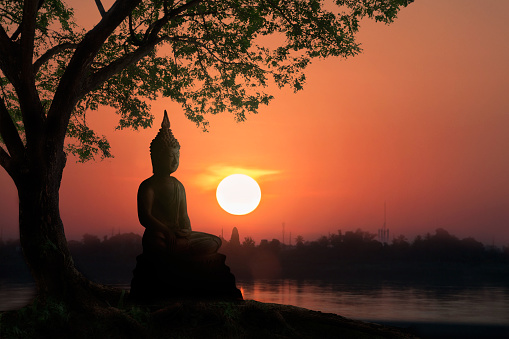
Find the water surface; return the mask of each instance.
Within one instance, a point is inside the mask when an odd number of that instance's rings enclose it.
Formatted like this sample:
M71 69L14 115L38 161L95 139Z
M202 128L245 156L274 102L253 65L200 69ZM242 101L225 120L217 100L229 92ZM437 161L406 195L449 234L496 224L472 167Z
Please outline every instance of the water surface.
M392 282L380 283L282 279L280 280L238 280L237 286L242 289L245 299L252 299L264 302L287 304L324 312L338 314L345 317L356 319L385 322L395 321L402 322L451 323L462 324L509 325L509 287L492 284L483 284L467 287L460 287L452 285L411 285ZM0 282L0 311L17 309L27 304L35 294L34 286L30 284L8 284ZM128 289L129 285L121 286Z
M302 281L285 279L273 281L264 280L246 281L238 281L238 286L242 288L245 298L268 302L293 305L319 311L338 314L345 317L356 319L376 321L422 322L443 323L458 323L500 325L509 325L509 287L487 284L466 288L459 288L453 285L436 285L410 286L393 282L378 284L354 282L342 282L311 280Z

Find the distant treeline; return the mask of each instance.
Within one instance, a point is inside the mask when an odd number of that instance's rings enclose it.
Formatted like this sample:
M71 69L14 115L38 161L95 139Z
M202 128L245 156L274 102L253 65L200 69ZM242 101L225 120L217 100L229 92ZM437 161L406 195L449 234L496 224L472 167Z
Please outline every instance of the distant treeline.
M141 235L133 233L116 234L110 237L105 236L102 240L96 235L84 234L81 241L70 240L68 244L77 268L91 280L107 284L129 284L132 276L132 271L136 264L136 256L142 253ZM3 280L13 282L24 282L31 281L32 279L24 261L18 239L5 242L0 242L0 281Z
M234 239L221 248L228 258L230 266L243 276L259 278L326 278L371 277L383 279L429 278L438 275L470 279L481 277L486 278L507 279L509 275L509 245L501 248L484 244L472 238L460 239L439 227L434 234L419 235L412 242L402 235L395 238L389 243L383 243L377 240L377 235L361 230L340 232L321 237L313 241L305 241L302 236L297 236L294 246L282 245L279 240L263 241L257 246L253 239L246 237L242 243Z
M382 243L376 239L377 235L361 230L342 232L321 237L313 241L307 241L301 236L297 236L293 246L285 245L275 238L271 241L263 240L258 244L250 237L245 237L241 243L236 231L229 241L224 240L220 252L227 255L227 263L237 278L292 278L313 279L350 278L401 279L424 279L449 277L456 279L509 279L509 245L502 248L485 245L472 238L460 239L439 227L433 235L417 236L412 242L402 235L395 238L389 243ZM128 284L132 276L132 271L136 264L136 256L142 252L141 235L128 233L101 238L86 233L81 241L69 241L69 246L77 267L92 280L110 284ZM12 281L31 279L23 260L18 241L0 242L0 279Z

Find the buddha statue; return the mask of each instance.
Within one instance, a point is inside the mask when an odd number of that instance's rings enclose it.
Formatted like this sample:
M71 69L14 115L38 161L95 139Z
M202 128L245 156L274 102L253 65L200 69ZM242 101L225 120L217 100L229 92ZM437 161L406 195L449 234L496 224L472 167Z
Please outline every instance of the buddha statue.
M172 175L178 168L180 155L180 144L171 131L167 112L165 111L160 130L150 145L150 151L153 170L153 175L140 184L137 199L139 221L145 229L142 240L143 252L137 259L137 266L133 272L134 276L131 285L131 296L144 301L151 301L156 298L183 296L231 297L235 299L242 299L242 295L235 285L235 279L225 262L225 256L217 253L221 245L221 239L214 235L192 230L187 210L186 194L183 184Z
M180 181L171 175L179 167L180 147L178 140L174 136L170 128L170 124L166 110L161 127L161 129L151 144L151 157L153 169L153 175L141 183L138 192L138 214L141 225L145 227L143 242L144 251L153 252L163 255L168 254L194 257L204 259L217 252L222 243L220 238L210 234L192 231L187 211L186 195L184 187Z

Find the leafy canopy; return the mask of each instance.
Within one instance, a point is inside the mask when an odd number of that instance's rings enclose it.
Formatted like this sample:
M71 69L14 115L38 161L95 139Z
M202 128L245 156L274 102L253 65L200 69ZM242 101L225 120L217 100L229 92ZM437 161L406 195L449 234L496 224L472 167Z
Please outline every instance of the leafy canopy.
M78 155L83 162L96 156L111 157L110 147L104 136L98 136L87 126L86 113L104 105L114 107L119 115L118 129L150 127L153 119L148 102L160 96L168 97L181 104L188 118L206 130L208 123L205 115L229 112L239 121L243 121L248 113L256 113L261 105L267 105L273 97L265 91L269 84L301 90L305 82L304 70L313 58L346 57L357 55L361 50L355 39L360 20L366 17L388 24L395 19L400 8L410 4L411 0L144 0L126 15L105 39L90 63L84 66L85 71L76 73L80 85L67 126L67 150ZM55 0L39 0L35 30L33 56L36 89L45 114L50 110L61 81L80 45L86 43L86 31L75 23L73 11L67 2ZM0 0L0 23L11 40L18 43L21 38L25 0ZM2 69L0 81L2 99L20 134L24 139L26 119L21 109L19 91ZM108 13L103 13L101 1L95 0L104 20L109 20Z

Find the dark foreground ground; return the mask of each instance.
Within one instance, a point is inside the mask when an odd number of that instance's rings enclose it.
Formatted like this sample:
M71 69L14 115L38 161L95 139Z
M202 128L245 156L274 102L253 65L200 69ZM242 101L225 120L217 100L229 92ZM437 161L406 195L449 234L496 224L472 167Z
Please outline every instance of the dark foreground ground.
M455 323L428 323L424 322L416 323L400 322L394 321L392 322L381 322L381 324L400 328L410 333L414 334L422 339L509 339L509 320L507 325L488 325Z
M509 338L509 325L492 325L439 323L381 322L376 323L351 320L334 314L318 312L292 306L258 302L251 300L240 302L214 301L193 301L170 302L165 305L139 306L119 303L113 307L96 312L83 312L69 311L65 305L58 304L40 305L36 301L20 310L4 312L0 312L0 338L160 338L331 338L412 338L433 339L450 338L475 339L479 338L488 339Z
M263 303L249 300L241 302L209 301L179 301L162 308L131 306L110 309L103 313L87 314L68 312L63 304L43 307L32 304L20 310L0 313L0 338L140 338L301 338L418 338L409 332L394 327L351 320L337 315L318 312L292 306Z

